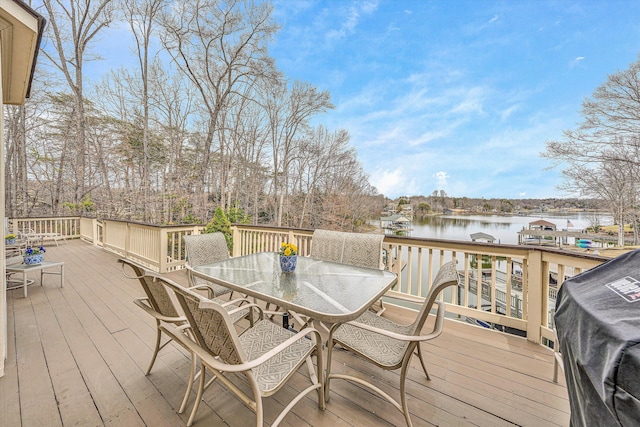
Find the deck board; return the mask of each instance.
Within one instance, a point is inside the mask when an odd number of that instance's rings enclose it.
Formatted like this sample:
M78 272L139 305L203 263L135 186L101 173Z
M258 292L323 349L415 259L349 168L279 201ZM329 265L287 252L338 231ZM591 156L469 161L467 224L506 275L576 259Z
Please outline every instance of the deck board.
M5 376L0 379L0 425L23 426L39 425L56 426L88 425L167 426L185 425L196 394L191 394L186 414L177 414L190 366L188 352L173 343L161 351L149 376L144 375L152 353L155 337L155 321L131 301L143 295L138 283L123 276L114 254L77 240L48 247L47 259L65 261L65 285L60 289L58 276L46 276L42 287L38 279L28 290L29 295L25 300L20 289L8 292L8 356L5 362ZM432 381L426 379L418 361L414 358L408 375L407 390L412 419L415 426L568 426L569 406L564 380L557 384L552 382L553 357L550 351L522 339L447 319L444 334L422 347ZM363 387L341 380L332 380L330 401L325 412L318 409L316 393L308 394L283 421L282 426L395 426L404 424L404 418L395 408ZM254 424L255 415L224 387L214 383L206 393L195 420L195 425L245 426ZM333 370L375 380L389 395L398 396L399 372L384 372L356 358L348 352L340 350L334 354ZM278 393L265 401L265 421L268 426L297 392L309 384L304 368ZM410 319L411 314L389 304L385 315L399 321ZM177 271L166 275L182 284L187 284L185 271Z

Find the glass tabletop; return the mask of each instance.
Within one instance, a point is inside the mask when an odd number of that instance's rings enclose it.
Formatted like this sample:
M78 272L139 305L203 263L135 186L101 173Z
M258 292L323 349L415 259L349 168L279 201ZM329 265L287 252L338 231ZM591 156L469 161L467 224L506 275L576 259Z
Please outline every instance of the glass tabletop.
M311 258L298 256L296 270L290 273L283 273L280 268L278 254L263 252L200 266L193 268L193 272L198 276L265 301L273 303L319 320L333 323L351 321L361 314L397 282L397 275L390 272L322 261Z

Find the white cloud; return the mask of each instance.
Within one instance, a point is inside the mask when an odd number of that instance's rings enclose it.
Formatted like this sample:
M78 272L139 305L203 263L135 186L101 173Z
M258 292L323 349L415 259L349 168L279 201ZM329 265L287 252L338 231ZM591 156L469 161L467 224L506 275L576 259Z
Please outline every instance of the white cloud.
M586 59L586 57L582 56L578 56L573 60L571 64L571 68L578 66L580 63Z
M411 146L417 146L428 143L432 141L440 139L447 136L451 133L451 129L439 129L431 131L427 131L423 133L416 138L408 140L407 143Z
M436 172L433 176L436 180L438 187L438 189L445 189L448 185L448 181L449 175L444 171L438 171L440 172Z
M487 89L480 87L473 87L470 89L463 88L454 91L458 93L451 94L453 98L460 98L456 105L449 111L452 113L475 113L484 114L483 106L483 102L486 97Z
M512 105L512 106L504 110L500 113L501 119L504 120L508 119L511 115L520 109L520 106L516 104L517 105Z
M378 5L377 1L365 1L367 2L357 3L349 8L346 18L338 30L332 30L327 33L326 36L328 40L336 40L341 39L354 32L360 20L362 14L370 15L377 10Z
M404 195L413 195L418 194L418 188L416 184L415 179L411 179L405 175L403 170L399 168L391 171L387 170L380 170L373 174L370 179L371 183L377 188L379 192L390 198L395 198Z

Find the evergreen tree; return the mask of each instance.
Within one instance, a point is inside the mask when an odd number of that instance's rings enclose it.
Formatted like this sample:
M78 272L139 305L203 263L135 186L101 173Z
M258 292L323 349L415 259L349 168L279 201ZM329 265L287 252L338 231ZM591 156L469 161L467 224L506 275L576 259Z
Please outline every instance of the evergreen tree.
M206 233L222 232L225 237L229 251L232 252L233 245L231 228L231 224L222 208L218 206L215 211L212 220L206 225L205 230Z

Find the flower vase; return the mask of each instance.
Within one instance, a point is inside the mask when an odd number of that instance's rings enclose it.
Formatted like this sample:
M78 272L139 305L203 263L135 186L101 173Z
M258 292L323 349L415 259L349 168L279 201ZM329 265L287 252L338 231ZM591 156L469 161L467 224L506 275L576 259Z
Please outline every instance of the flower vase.
M30 255L25 255L23 258L24 264L29 265L36 265L42 263L43 258L43 254L32 254Z
M16 243L16 239L14 238L7 238L9 239L5 239L5 244L8 245L12 245Z
M280 265L282 272L287 273L292 272L295 270L297 262L297 255L289 256L280 255Z

